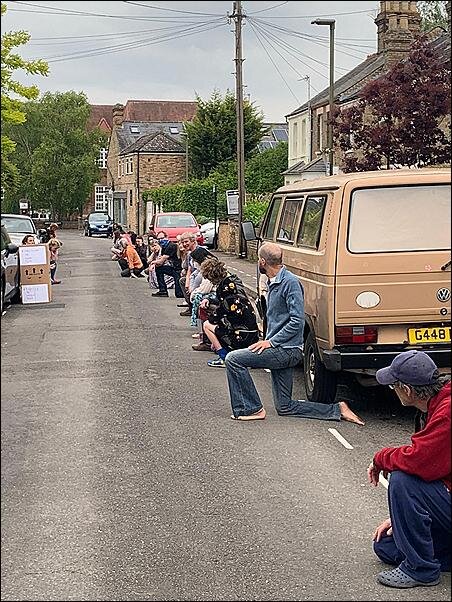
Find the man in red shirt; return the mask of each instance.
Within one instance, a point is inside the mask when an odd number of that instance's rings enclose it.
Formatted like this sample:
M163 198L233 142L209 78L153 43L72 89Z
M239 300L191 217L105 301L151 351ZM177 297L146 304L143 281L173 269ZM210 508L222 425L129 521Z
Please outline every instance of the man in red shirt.
M415 407L423 413L422 427L411 437L411 444L398 447L385 448L376 453L367 471L369 481L374 487L378 485L380 471L385 477L390 473L388 496L390 518L377 527L374 536L374 551L383 562L397 566L397 568L380 572L376 580L384 585L397 588L409 588L419 586L431 586L439 584L441 571L450 571L451 553L451 399L450 378L440 375L434 361L424 352L412 350L397 355L389 367L377 371L376 376L378 382L383 385L389 385L396 393L403 405Z

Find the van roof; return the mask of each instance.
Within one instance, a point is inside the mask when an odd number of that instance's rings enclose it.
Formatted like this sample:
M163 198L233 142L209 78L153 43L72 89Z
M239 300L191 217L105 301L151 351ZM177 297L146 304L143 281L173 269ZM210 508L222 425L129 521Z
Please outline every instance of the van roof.
M303 180L280 187L277 191L285 193L294 192L301 190L336 189L352 181L365 181L373 179L385 179L387 184L397 184L398 178L408 179L421 177L422 180L433 175L449 176L450 181L450 168L423 168L421 169L410 169L384 170L361 172L356 172L330 176L325 176L310 180Z

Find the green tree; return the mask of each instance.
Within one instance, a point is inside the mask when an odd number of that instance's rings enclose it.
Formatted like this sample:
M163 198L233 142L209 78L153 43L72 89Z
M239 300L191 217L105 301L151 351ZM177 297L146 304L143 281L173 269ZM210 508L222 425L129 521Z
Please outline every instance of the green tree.
M198 95L197 100L198 108L194 120L185 124L188 137L189 151L191 170L194 177L201 178L205 177L220 164L236 158L236 111L234 95L228 91L223 98L219 91L214 91L210 99L204 102ZM244 141L246 158L253 154L265 131L262 114L252 103L244 102Z
M77 212L81 214L84 203L100 174L96 163L100 147L105 145L104 137L98 130L90 131L87 127L90 110L86 95L71 91L63 93L47 93L37 102L29 103L27 110L30 118L26 124L14 126L9 131L17 146L17 152L15 158L21 162L21 177L16 196L30 198L33 207L50 209L54 217L66 217Z
M419 1L417 5L422 18L421 27L423 31L428 31L438 26L447 29L447 12L446 8L447 2L436 0L430 1Z
M38 97L39 91L36 86L25 86L14 79L14 74L17 70L21 70L30 75L47 75L49 66L42 60L27 61L14 52L14 49L27 43L31 37L26 31L4 32L1 37L1 125L2 129L1 140L1 186L8 190L14 189L18 182L18 169L10 159L15 149L15 142L4 132L6 124L23 124L26 120L26 116L21 99L31 100ZM2 20L7 9L6 5L2 3L1 9Z

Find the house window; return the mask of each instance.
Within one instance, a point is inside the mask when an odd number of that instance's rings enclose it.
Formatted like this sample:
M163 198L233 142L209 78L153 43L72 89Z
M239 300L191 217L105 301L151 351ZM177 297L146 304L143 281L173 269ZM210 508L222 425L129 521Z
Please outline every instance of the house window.
M102 169L106 169L107 167L107 159L108 149L106 148L101 148L99 153L99 157L97 161L98 166Z
M97 211L108 212L108 190L109 190L107 186L101 186L95 185L95 199L94 210Z
M302 122L301 145L301 153L304 157L306 154L306 121L305 118Z
M293 145L292 143L293 155L295 159L298 155L298 123L294 121L293 128Z
M179 134L179 128L177 127L171 126L170 129L170 133L173 134Z
M135 125L131 125L129 128L131 133L134 134L139 134L140 132L140 131L139 127Z

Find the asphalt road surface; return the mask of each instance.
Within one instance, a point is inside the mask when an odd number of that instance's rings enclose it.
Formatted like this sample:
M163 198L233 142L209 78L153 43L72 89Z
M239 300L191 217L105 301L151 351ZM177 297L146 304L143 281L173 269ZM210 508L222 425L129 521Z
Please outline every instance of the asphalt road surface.
M377 524L387 516L385 487L371 488L366 481L366 469L375 451L385 445L404 443L409 438L413 416L379 390L354 388L345 382L340 391L366 419L366 426L277 417L271 401L270 375L264 371L252 372L269 413L266 421L246 424L231 421L225 370L206 367L210 354L191 351L193 329L179 314L175 299L152 298L146 281L121 279L108 250L112 241L84 237L78 232L62 232L63 245L58 272L63 284L53 287L54 301L44 306L10 306L2 319L2 600L449 600L450 574L443 574L440 586L406 591L388 589L377 584L374 577L383 568L371 551L371 535ZM297 395L303 396L301 379L297 381Z

